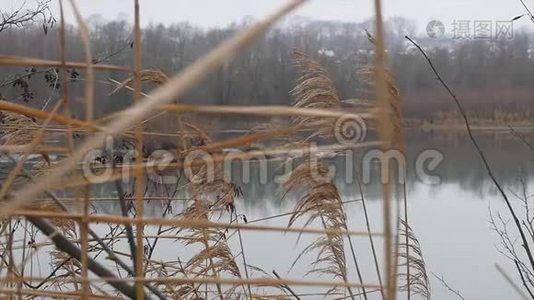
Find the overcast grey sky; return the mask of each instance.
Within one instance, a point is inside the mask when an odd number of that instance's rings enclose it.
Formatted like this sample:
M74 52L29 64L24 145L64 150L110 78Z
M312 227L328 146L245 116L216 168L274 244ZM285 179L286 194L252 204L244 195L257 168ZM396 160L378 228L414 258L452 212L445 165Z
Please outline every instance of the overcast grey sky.
M141 19L143 24L162 22L167 23L186 21L206 27L221 26L240 20L247 15L258 18L267 14L282 4L284 0L140 0L142 11ZM434 19L441 20L446 26L451 25L454 20L484 20L499 21L508 20L525 12L519 0L384 0L384 12L386 16L401 16L414 20L421 31L429 21ZM307 4L293 14L296 15L325 20L361 21L371 17L373 8L371 0L310 0ZM127 0L76 0L84 16L88 17L94 14L99 14L108 20L120 18L132 18L133 1ZM0 0L0 9L5 10L20 4L21 0ZM519 21L516 26L532 25L526 18ZM58 12L57 0L53 0L53 11ZM534 0L524 1L534 9ZM69 11L69 21L73 21L72 15ZM26 0L29 4L33 0Z

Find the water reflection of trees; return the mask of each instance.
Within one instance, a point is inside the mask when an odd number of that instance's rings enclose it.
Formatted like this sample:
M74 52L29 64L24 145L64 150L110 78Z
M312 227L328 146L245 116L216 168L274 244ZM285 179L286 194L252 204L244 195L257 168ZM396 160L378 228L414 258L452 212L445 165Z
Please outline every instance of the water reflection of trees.
M408 166L406 182L408 189L413 191L423 183L416 177L415 164L418 154L427 149L439 150L445 158L433 175L439 175L441 179L441 184L431 186L437 192L444 186L452 185L474 194L475 198L481 198L496 192L494 186L489 182L485 169L468 140L467 136L458 132L454 133L408 131L407 136ZM530 150L510 134L506 132L479 132L477 137L483 150L487 156L497 177L504 186L515 188L519 183L519 178L523 178L528 182L534 174L534 166ZM250 175L247 181L242 174L243 166L240 161L233 162L231 170L231 180L242 188L244 195L240 205L247 209L263 210L273 206L277 207L285 203L293 201L293 195L283 195L277 182L280 177L284 175L284 160L270 160L267 164L267 182L262 182L260 174L260 165L257 161L249 163ZM341 157L327 159L326 162L336 170L336 184L345 201L359 198L358 184L355 177L362 169L360 165L366 150L360 150L354 154L352 165L349 158ZM379 199L381 194L379 162L372 164L371 173L372 182L364 185L365 194L370 200ZM100 212L107 213L120 213L120 207L118 201L99 201L94 203L94 208ZM176 211L180 211L188 197L185 179L182 175L179 183L180 191L175 195ZM93 186L95 196L105 198L112 198L117 196L112 184ZM149 200L147 204L147 213L157 214L163 207L165 201L157 200ZM163 196L157 182L158 178L154 177L149 182L147 196ZM353 168L352 176L346 176L348 166Z
M408 135L408 147L410 154L419 153L427 147L435 148L444 155L444 160L439 168L439 173L442 179L442 183L456 184L463 189L474 192L479 192L492 186L488 181L487 173L468 138L466 134L446 134L436 132L432 133L419 134L413 133ZM517 185L518 178L522 177L528 180L533 174L532 152L512 135L506 131L497 132L480 132L475 135L477 139L499 181L504 185Z
M458 132L445 133L441 132L432 132L408 131L407 136L407 164L408 168L406 182L408 189L412 190L419 185L424 184L417 178L415 170L415 162L419 154L425 150L432 149L439 151L443 154L444 160L433 175L438 175L442 183L431 187L438 190L444 185L456 185L461 189L471 192L476 196L481 198L496 191L493 186L488 180L487 174L466 135ZM497 177L502 184L509 187L516 187L519 183L519 178L524 178L528 182L534 174L534 168L531 151L507 131L500 132L477 132L477 139L488 158ZM327 162L336 168L336 183L341 193L346 198L357 198L358 192L356 182L345 177L345 159L341 158L331 159ZM264 196L275 199L277 187L273 182L263 185L253 179L251 182L244 186L245 194L252 196L246 200L253 203L262 201ZM374 180L364 186L367 196L371 199L376 199L380 197L380 179L379 164L375 163L372 168L371 173ZM355 153L354 162L357 164L361 163L365 150ZM361 166L352 166L361 171Z

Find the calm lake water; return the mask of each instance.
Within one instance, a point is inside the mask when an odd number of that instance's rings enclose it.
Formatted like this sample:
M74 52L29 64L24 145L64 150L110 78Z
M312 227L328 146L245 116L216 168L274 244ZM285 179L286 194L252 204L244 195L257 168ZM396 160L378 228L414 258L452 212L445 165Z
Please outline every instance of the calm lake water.
M504 219L509 219L509 214L495 187L488 179L485 169L466 135L455 133L408 131L407 136L408 160L407 196L409 204L409 222L421 244L431 282L433 299L456 299L430 272L443 276L447 283L467 299L520 299L496 269L495 264L500 264L518 284L519 280L511 263L498 251L500 240L489 224L490 210L495 214L501 213ZM290 233L241 231L247 263L260 268L269 273L274 269L282 276L301 278L310 269L309 264L316 258L314 253L305 256L290 270L291 265L299 252L317 236L304 235L297 242L297 235ZM520 204L510 191L519 191L521 177L534 191L534 173L533 152L509 132L478 132L476 136L496 175L518 208ZM271 216L291 212L295 204L295 195L283 195L279 187L272 179L278 170L276 162L271 162L273 172L269 174L269 182L261 184L255 175L255 165L251 170L251 182L239 183L244 195L236 202L237 213L246 215L249 222ZM413 170L417 155L427 149L436 150L443 154L443 161L432 174L440 177L441 184L429 184L419 181ZM372 231L382 230L382 205L379 181L372 181L364 186ZM362 269L364 281L370 283L378 283L367 237L353 237L358 261ZM360 198L358 187L354 182L347 182L343 167L345 161L338 158L327 161L343 170L337 173L336 182L344 202ZM181 243L164 240L160 243L153 256L164 259L173 259L190 254L191 249L185 249ZM361 201L356 201L345 205L350 230L365 230L365 221ZM98 201L93 206L100 213L119 214L119 203ZM162 212L163 202L153 201L146 207L146 213L156 216ZM287 226L288 216L261 221L255 224ZM353 260L347 251L346 259L350 277L356 279ZM48 267L41 262L46 260L46 251L42 250L34 259L40 261L43 274ZM235 235L229 240L236 255L239 251L239 242ZM382 237L374 237L378 253L382 257ZM313 292L319 289L294 287L297 292ZM94 193L106 195L107 187L96 187ZM178 212L186 203L178 200L173 211ZM96 231L106 232L107 225L93 225ZM379 294L372 293L369 299L379 299ZM525 134L528 140L534 140L534 134ZM228 221L229 217L226 213L220 220ZM146 232L155 232L155 228L149 228ZM315 274L305 278L314 279ZM322 298L317 296L308 299ZM256 272L255 276L263 276Z
M498 272L494 264L499 264L516 282L520 282L511 262L499 253L500 241L489 223L491 210L494 215L501 213L504 219L510 219L509 214L494 185L490 182L482 163L466 135L435 133L409 132L407 136L408 164L407 196L409 203L409 222L421 244L431 282L433 299L456 299L430 272L443 277L450 286L461 293L465 299L516 299L520 298ZM477 138L497 177L516 206L520 206L519 201L512 196L510 191L519 192L521 178L525 180L530 188L534 190L534 176L533 152L515 137L506 132L478 132ZM267 270L276 269L280 273L287 272L301 245L307 245L303 238L296 246L296 237L292 235L246 233L243 238L247 241L247 257L251 264L258 265ZM239 207L245 211L249 220L291 211L293 204L286 199L281 204L279 195L258 185L245 188L245 202ZM427 149L435 149L443 153L444 159L435 172L441 179L441 184L431 185L420 182L413 173L415 156ZM373 230L382 230L382 204L379 184L373 183L364 187L368 199L367 206ZM363 270L363 277L366 282L377 282L368 239L357 236L354 240L359 263ZM363 209L360 201L346 205L348 219L353 230L365 229ZM344 201L360 198L355 184L346 184L342 178L337 180ZM302 260L289 274L301 274L306 271L307 264L314 259L313 254L308 256L308 260ZM266 220L267 224L276 225L287 224L287 219ZM347 266L355 267L347 252ZM375 239L381 254L381 238ZM534 135L527 134L527 139L532 140ZM370 299L380 299L376 293Z

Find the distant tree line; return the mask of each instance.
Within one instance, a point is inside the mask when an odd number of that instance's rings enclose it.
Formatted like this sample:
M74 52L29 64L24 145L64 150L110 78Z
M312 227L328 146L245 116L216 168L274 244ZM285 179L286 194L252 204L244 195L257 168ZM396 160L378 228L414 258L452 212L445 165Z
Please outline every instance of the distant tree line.
M277 104L288 105L292 102L290 93L297 75L291 56L292 48L298 48L312 55L328 69L342 98L372 98L372 91L362 70L373 61L373 46L369 41L365 29L372 31L372 22L352 23L295 19L272 30L195 88L179 101L198 104L271 105ZM516 31L514 39L488 40L471 40L433 39L426 37L416 37L425 48L443 76L458 94L471 116L485 118L528 118L533 107L534 51L531 34ZM445 116L454 109L447 95L433 77L426 62L404 39L404 35L414 35L415 28L410 21L397 17L387 21L387 40L390 63L403 97L407 117L430 120ZM159 69L169 74L177 73L251 21L246 19L240 23L223 28L203 29L187 23L168 25L154 24L143 29L143 66L148 69ZM20 102L25 101L41 108L48 100L59 97L59 83L55 80L59 70L42 68L3 68L0 77L0 93L7 99ZM97 15L88 19L91 30L93 62L132 66L132 25L125 20L104 21ZM10 27L0 33L0 54L59 59L58 26L48 29L45 35L41 26ZM121 81L132 75L118 72L99 72L97 86L97 113L101 114L124 107L133 101L130 93L125 90L110 96L110 92L115 88L110 79ZM78 30L72 26L67 27L67 51L69 60L83 61L84 53ZM71 92L74 99L83 97L83 70L68 71L71 77Z

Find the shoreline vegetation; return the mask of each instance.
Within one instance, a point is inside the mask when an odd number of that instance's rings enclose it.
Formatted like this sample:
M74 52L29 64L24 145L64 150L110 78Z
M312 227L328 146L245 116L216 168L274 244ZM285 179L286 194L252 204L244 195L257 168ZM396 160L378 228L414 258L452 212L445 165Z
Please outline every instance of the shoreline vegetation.
M534 120L526 120L510 122L498 121L487 119L470 119L471 129L475 131L505 131L510 132L510 127L517 131L534 131ZM460 119L429 120L415 120L405 119L404 129L413 129L425 131L457 131L459 133L465 132L465 126Z
M289 92L298 77L298 69L292 62L292 48L305 49L329 74L340 98L370 99L374 94L364 67L373 63L375 48L368 40L365 30L373 30L374 20L358 23L302 20L271 29L221 68L210 74L181 97L180 103L198 105L291 105L293 100ZM460 40L451 38L433 39L421 34L416 38L434 62L444 78L462 99L468 117L501 120L517 120L529 118L534 109L532 78L534 78L534 33L517 30L513 39L477 40ZM456 110L447 94L429 73L426 62L420 59L420 53L404 39L400 33L413 36L414 26L409 19L391 18L384 21L384 39L391 71L401 95L404 119L443 119ZM187 23L149 25L142 28L142 68L154 74L176 74L221 42L250 25L251 20L218 29L203 29ZM62 89L59 69L38 65L22 66L4 65L0 86L0 94L11 101L49 110L52 106L46 105L51 91ZM130 67L133 59L132 24L125 20L104 20L95 14L88 23L89 38L95 66L112 65ZM0 35L0 51L3 55L50 59L54 60L61 55L56 42L61 31L57 25L49 29L45 36L38 24L29 23L24 26L7 28ZM131 103L131 91L124 89L117 91L117 83L132 77L115 69L95 72L94 91L98 104L94 109L95 117L104 116L111 112L128 107ZM82 38L74 25L65 24L65 38L68 50L65 54L67 61L84 61ZM83 99L86 76L81 67L68 66L66 77L72 99ZM80 118L85 108L80 101L71 101L72 113ZM149 90L158 83L143 80L142 89Z

